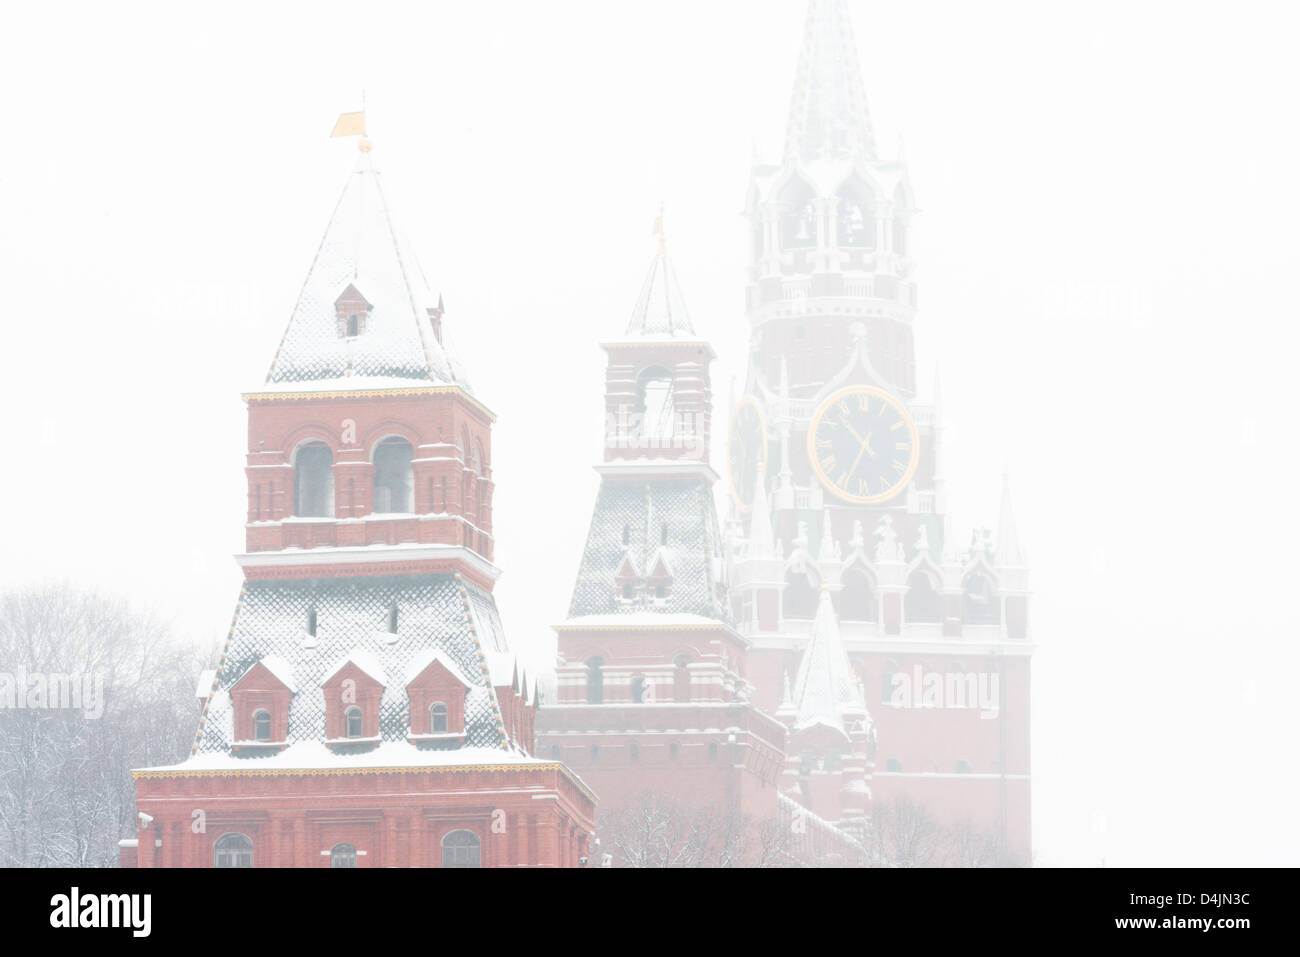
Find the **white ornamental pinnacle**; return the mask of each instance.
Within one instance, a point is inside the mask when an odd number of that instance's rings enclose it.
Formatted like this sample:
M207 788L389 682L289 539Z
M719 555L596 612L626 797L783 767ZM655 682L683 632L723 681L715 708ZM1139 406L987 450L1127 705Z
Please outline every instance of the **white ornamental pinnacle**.
M821 540L819 546L818 563L828 563L837 562L839 558L839 548L833 540L832 524L830 508L825 508L821 530Z
M919 533L914 548L917 553L928 553L930 550L930 545L928 539L928 526L922 523L919 527Z
M797 534L792 543L795 551L802 551L806 553L809 539L807 522L799 521L797 528Z
M765 486L765 480L760 467L756 473L750 532L750 549L752 556L760 558L769 558L773 556L775 543Z
M890 516L885 515L878 522L875 533L877 543L876 554L876 562L888 562L897 560L899 552L898 540Z
M860 520L855 520L853 524L853 532L849 543L851 551L862 551L865 545L863 529L862 524Z

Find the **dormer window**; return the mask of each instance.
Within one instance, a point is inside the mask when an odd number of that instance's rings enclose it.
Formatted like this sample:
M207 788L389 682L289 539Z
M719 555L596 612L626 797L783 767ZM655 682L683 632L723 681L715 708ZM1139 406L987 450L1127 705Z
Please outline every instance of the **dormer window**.
M415 658L408 667L406 685L409 706L410 722L408 737L413 743L429 742L440 744L463 742L466 733L465 702L466 696L474 683L451 657L439 649L429 649Z
M337 325L337 332L340 338L357 338L365 333L368 316L373 307L353 284L349 284L335 302Z
M291 664L278 656L271 655L253 663L230 688L234 723L232 749L282 748L288 745L288 730L291 701L296 691Z
M379 708L387 679L380 663L375 656L365 649L355 648L328 671L321 683L325 706L325 744L329 747L362 743L378 743L380 738L379 723Z

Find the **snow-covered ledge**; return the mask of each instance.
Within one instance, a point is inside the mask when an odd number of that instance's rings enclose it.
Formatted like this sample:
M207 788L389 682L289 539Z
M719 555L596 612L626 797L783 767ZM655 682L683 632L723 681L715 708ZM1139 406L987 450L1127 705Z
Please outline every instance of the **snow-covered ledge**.
M459 560L493 582L501 576L501 570L476 552L462 545L405 543L394 545L345 546L322 546L310 548L288 548L239 554L234 557L241 568L255 568L301 566L325 566L364 562L369 563L404 562L427 560Z

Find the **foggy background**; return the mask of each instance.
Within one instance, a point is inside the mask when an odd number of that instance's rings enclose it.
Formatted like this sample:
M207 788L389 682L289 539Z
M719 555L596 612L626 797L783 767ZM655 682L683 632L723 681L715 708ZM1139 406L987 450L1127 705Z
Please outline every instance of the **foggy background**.
M0 194L4 430L2 575L5 585L60 576L123 593L218 647L225 637L241 580L231 554L243 550L245 413L239 394L261 384L336 199L357 157L355 141L326 139L337 114L366 107L390 205L437 291L477 395L498 415L493 444L499 602L513 643L536 661L553 656L552 624L564 619L598 482L603 416L603 338L621 334L654 251L651 224L664 201L668 244L698 333L714 342L715 438L725 434L729 386L745 355L743 201L752 151L779 163L805 0L552 3L36 5L8 7ZM964 544L973 524L995 524L1002 469L1009 463L1016 515L1032 568L1034 847L1040 865L1295 864L1297 643L1294 385L1300 204L1294 12L1276 4L851 2L876 139L888 157L902 138L919 208L913 251L921 273L917 350L922 402L941 367L952 530Z

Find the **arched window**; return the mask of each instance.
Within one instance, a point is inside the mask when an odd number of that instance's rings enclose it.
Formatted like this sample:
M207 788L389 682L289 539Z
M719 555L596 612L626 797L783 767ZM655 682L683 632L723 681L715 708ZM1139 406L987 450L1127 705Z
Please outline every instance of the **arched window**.
M302 517L332 517L334 513L334 493L332 464L332 452L324 442L312 441L299 446L294 455L295 498L294 503L294 515Z
M636 419L641 448L656 447L673 436L675 421L673 390L673 378L670 372L662 367L655 366L642 370L637 380L637 390Z
M587 677L586 687L587 693L587 703L592 704L599 704L603 702L603 662L601 658L593 656L586 661Z
M631 701L634 703L642 703L645 701L646 689L646 681L644 677L638 675L633 677L631 683Z
M877 609L876 598L869 575L861 567L852 567L844 574L842 590L839 597L840 619L847 621L861 621L874 622L877 618Z
M674 660L674 700L678 702L689 702L691 698L691 678L689 670L689 658L685 655L678 655Z
M877 230L874 204L871 192L865 185L857 182L848 182L837 192L837 240L839 246L844 247L871 249L875 248Z
M904 598L904 616L907 623L938 623L941 619L941 596L935 582L930 573L918 568L909 579L907 591Z
M259 709L253 714L254 739L258 741L271 741L271 718L269 712L264 709Z
M818 594L811 572L792 570L787 573L783 602L783 614L786 619L811 619L815 617L818 603Z
M374 452L374 501L373 512L378 513L407 513L411 511L412 471L413 450L410 442L398 437L389 437L380 442Z
M957 760L956 765L956 773L970 773L972 769L971 762L967 759L962 758Z
M476 834L467 830L455 830L446 835L442 841L442 867L471 868L480 868L480 840Z
M976 569L967 575L963 582L963 617L965 622L971 624L998 624L1000 620L999 605L995 590L989 576Z
M446 704L442 702L434 702L430 707L430 732L436 734L448 733L448 708Z
M882 674L881 691L881 703L887 705L893 702L895 691L895 673L891 670L887 670ZM887 665L887 668L892 666Z
M345 843L335 844L330 853L330 868L357 868L357 852L355 846Z
M359 335L359 323L358 316L354 314L350 314L347 318L347 337L353 338Z
M811 248L817 245L818 239L817 218L814 193L811 187L803 181L797 179L788 186L781 198L783 208L780 229L782 248Z
M363 730L362 713L360 708L354 705L348 708L345 712L346 737L351 738L362 738Z
M900 760L896 758L886 758L885 769L888 772L902 772L902 764Z
M475 439L472 460L472 467L475 474L481 477L485 475L485 464L486 460L481 443Z
M253 844L249 837L241 833L227 833L218 838L214 846L214 866L220 868L253 868Z

